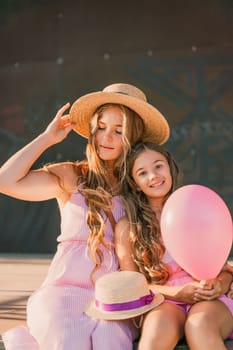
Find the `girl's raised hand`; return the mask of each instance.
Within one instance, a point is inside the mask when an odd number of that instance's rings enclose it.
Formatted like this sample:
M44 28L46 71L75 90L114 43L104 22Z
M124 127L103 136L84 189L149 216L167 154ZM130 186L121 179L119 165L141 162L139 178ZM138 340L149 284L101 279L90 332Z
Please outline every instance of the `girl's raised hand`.
M68 114L64 114L70 106L70 102L64 105L57 111L57 113L55 117L50 123L47 127L44 133L51 138L51 143L53 144L58 143L64 140L73 128L74 126L75 125L70 122L70 116L68 112Z

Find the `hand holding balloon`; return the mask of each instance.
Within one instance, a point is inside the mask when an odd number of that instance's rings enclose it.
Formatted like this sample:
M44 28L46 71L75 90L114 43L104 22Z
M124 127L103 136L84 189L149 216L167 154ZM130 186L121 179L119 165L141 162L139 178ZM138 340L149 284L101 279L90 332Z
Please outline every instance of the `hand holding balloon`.
M182 187L177 190L169 197L164 206L161 217L161 232L164 243L169 253L180 266L196 279L201 280L214 279L219 273L228 258L232 244L232 220L231 215L224 201L213 191L207 187L199 185L188 185Z

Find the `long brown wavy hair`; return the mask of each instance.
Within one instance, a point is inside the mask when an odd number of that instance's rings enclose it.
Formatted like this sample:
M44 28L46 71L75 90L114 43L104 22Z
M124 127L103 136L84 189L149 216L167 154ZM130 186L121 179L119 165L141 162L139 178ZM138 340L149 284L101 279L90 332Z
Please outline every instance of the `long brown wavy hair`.
M147 149L161 153L166 159L169 165L172 181L172 186L163 203L178 186L180 182L180 173L177 165L171 154L162 147L152 142L140 142L135 145L132 150L127 159L127 168L126 175L122 184L122 194L127 216L129 221L130 229L130 238L133 248L134 260L139 269L146 277L149 283L164 284L169 277L169 271L167 266L161 261L165 251L164 245L162 241L159 221L149 204L147 197L142 191L138 191L134 180L132 176L132 170L136 159Z
M116 104L105 104L97 109L91 121L91 131L86 150L86 160L72 164L74 170L77 175L77 181L78 189L85 197L88 208L86 220L89 231L88 245L89 253L95 264L91 277L93 282L93 275L103 262L103 253L100 246L107 248L111 254L112 250L111 244L105 240L105 230L106 222L107 218L114 227L114 219L111 210L112 196L119 194L119 185L114 189L110 183L108 170L106 164L98 155L95 140L95 134L98 128L99 119L104 111L111 106L117 106L121 109L123 118L122 132L123 146L123 150L119 158L115 160L114 174L120 184L126 173L126 160L127 156L130 151L132 146L138 141L142 139L144 128L143 120L135 112L124 106ZM118 187L118 193L116 192Z

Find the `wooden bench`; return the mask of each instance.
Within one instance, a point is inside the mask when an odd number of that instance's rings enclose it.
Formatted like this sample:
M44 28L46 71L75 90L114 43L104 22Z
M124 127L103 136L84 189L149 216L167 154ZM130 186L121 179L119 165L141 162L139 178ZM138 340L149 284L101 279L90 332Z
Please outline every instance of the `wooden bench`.
M0 313L0 321L4 324L5 321L4 316L7 319L15 318L15 310L17 310L17 315L18 319L25 320L26 314L26 304L27 298L41 283L45 275L51 260L51 256L36 256L38 255L31 256L24 255L17 256L5 255L0 256L0 284L1 288L0 293L0 297L1 301L8 301L3 305L5 306L4 312L1 320L1 312ZM175 350L189 350L187 344L183 341L176 345ZM233 350L233 340L226 340L225 345L228 350ZM5 350L4 345L1 339L1 334L0 336L0 350ZM134 350L137 350L137 341L134 345ZM0 329L0 333L2 333L4 329ZM233 264L233 261L229 262Z
M179 343L175 348L174 350L189 350L189 349L186 343L184 342L179 342ZM227 340L225 343L226 346L228 350L233 350L233 340ZM1 336L0 339L0 350L5 350L4 344L3 343L1 339ZM134 345L134 350L137 350L137 341ZM209 350L208 348L207 350Z

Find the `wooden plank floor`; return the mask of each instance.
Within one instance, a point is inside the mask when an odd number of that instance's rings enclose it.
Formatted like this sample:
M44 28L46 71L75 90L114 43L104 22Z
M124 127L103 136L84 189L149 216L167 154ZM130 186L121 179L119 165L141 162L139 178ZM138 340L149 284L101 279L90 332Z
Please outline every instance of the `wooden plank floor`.
M25 312L27 300L34 290L38 288L46 275L50 261L51 261L50 256L44 255L5 255L1 254L0 257L0 334L18 324L25 324L26 313Z
M47 272L52 256L46 255L0 254L0 334L17 325L26 325L26 305L28 298L32 293L36 289L40 286ZM5 350L4 346L0 335L0 350Z
M32 292L40 286L47 272L52 257L48 255L20 255L0 254L0 334L17 325L21 324L26 324L26 305L28 297L32 294ZM179 344L174 350L188 350L188 347L184 344ZM226 344L228 350L233 350L233 341L227 341ZM0 338L0 350L4 350L4 346ZM135 344L135 349L137 349L137 344Z

